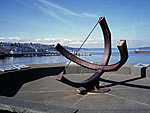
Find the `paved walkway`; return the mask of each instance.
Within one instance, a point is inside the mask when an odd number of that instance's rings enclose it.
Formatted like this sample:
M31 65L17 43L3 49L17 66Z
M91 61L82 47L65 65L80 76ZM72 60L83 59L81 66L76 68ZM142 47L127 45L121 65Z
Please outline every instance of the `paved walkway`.
M140 76L127 75L119 74L115 74L105 73L102 77L100 84L101 85L110 87L111 89L109 92L96 94L97 93L89 93L85 95L81 95L77 94L76 89L62 83L58 81L56 81L54 76L48 76L41 79L30 82L23 85L23 86L17 94L13 97L8 98L6 97L0 97L0 108L7 109L5 108L11 109L15 109L14 111L19 109L23 111L24 112L45 112L52 113L50 112L67 113L150 113L150 79L149 77L145 78L141 78ZM68 78L75 81L83 80L93 74L70 74L64 75Z

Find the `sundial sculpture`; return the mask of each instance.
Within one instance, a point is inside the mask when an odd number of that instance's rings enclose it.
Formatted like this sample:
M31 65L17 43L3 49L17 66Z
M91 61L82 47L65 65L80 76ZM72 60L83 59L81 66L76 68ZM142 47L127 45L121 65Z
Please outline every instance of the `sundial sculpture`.
M102 63L100 65L98 64L91 63L82 59L79 58L75 55L74 55L65 49L58 43L55 47L55 49L61 53L64 56L71 61L72 61L86 68L91 69L96 71L91 77L83 81L79 82L74 82L70 80L63 76L64 70L58 75L57 74L56 80L60 81L66 84L79 89L81 91L83 90L87 92L91 91L98 92L105 92L109 90L109 88L100 88L99 83L100 78L103 73L106 72L112 71L116 71L123 65L124 65L128 58L128 52L126 42L126 40L121 40L117 47L118 47L120 54L120 61L117 62L117 63L110 65L108 65L109 60L111 55L111 34L105 19L105 17L100 17L97 22L97 23L94 28L95 28L98 23L99 23L102 29L102 30L104 37L104 55L102 59ZM92 31L94 30L93 28Z

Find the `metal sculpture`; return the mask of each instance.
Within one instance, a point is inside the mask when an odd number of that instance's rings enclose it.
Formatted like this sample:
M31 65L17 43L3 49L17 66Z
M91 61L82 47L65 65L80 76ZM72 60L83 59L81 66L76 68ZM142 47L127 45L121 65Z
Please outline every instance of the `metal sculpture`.
M61 53L64 56L71 61L72 61L86 68L92 69L97 71L89 78L81 82L74 82L69 80L63 76L63 73L65 72L61 72L58 76L57 74L56 80L60 81L73 87L75 87L79 89L79 90L83 90L87 92L91 91L95 90L94 91L98 92L105 91L103 92L110 90L106 88L103 88L105 89L100 88L99 84L99 80L101 76L104 72L112 71L116 71L123 65L124 65L128 58L128 53L126 44L126 40L121 40L117 47L118 47L120 54L120 61L114 64L110 65L108 65L109 60L111 55L111 34L105 19L105 17L100 17L97 23L99 23L102 29L102 30L104 37L104 55L102 59L102 63L100 65L91 63L82 59L79 58L71 53L65 49L58 43L55 47L55 49Z

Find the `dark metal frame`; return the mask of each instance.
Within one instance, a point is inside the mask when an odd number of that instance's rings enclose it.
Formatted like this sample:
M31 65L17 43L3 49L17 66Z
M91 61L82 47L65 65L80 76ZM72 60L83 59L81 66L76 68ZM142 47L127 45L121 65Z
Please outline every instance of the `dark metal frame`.
M58 51L64 56L68 59L86 68L92 69L97 71L89 78L81 82L74 82L69 80L63 76L63 72L58 75L57 76L57 80L69 85L73 87L79 88L83 88L87 91L91 91L94 90L98 91L100 87L99 86L99 79L101 75L105 72L112 71L116 71L123 65L124 65L128 58L128 53L126 44L126 40L121 40L117 47L118 47L120 54L120 61L114 64L110 65L108 65L109 60L111 55L111 34L105 19L106 18L103 17L99 18L98 22L100 25L101 26L104 37L104 55L102 61L102 63L100 65L91 63L87 61L81 59L69 52L65 49L58 43L55 47L56 50Z

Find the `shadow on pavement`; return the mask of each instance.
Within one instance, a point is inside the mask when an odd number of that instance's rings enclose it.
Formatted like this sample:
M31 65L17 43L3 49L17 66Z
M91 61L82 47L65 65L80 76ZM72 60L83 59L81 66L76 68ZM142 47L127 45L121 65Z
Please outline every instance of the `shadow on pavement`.
M40 69L42 68L35 69L31 69L16 71L10 72L6 72L2 74L0 74L0 95L3 96L11 97L15 95L23 85L24 84L28 82L36 80L47 76L56 75L61 72L64 68L65 67L61 67L57 68L53 67L52 68L48 68Z
M101 81L109 83L112 83L104 86L100 86L103 87L110 87L118 85L122 85L130 87L140 88L145 89L150 89L150 86L140 85L136 84L128 83L129 82L141 79L143 79L143 77L135 77L137 78L127 79L129 80L119 81L119 82L111 80L107 80L102 78L100 78L100 82Z

